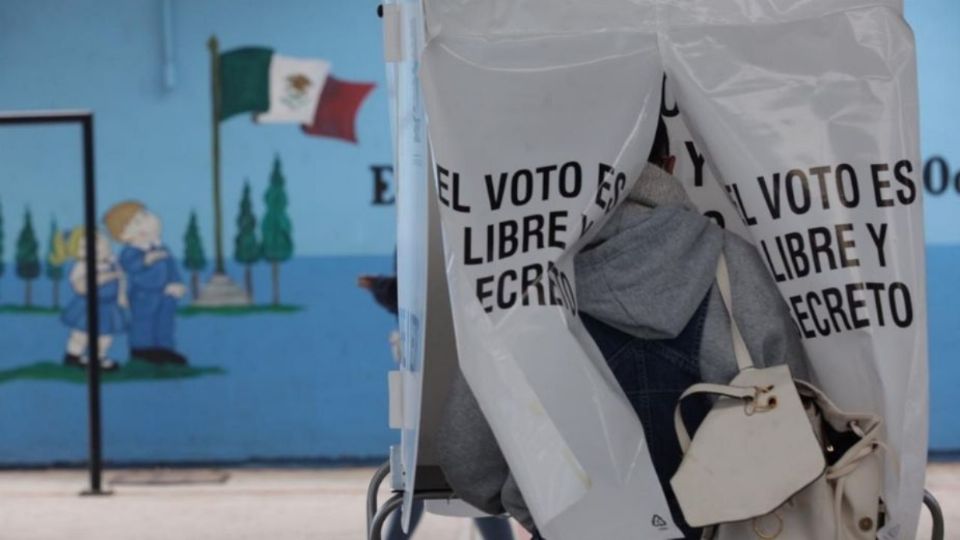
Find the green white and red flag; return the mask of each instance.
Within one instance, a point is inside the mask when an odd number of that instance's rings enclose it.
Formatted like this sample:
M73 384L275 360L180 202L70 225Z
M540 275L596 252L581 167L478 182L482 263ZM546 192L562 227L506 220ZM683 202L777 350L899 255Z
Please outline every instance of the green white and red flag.
M275 53L272 49L261 47L242 47L219 54L219 84L215 84L214 90L219 95L218 120L222 121L238 114L252 113L254 121L261 123L299 123L305 133L356 142L356 118L360 108L375 84L341 81L330 75L330 63L322 59L289 57Z

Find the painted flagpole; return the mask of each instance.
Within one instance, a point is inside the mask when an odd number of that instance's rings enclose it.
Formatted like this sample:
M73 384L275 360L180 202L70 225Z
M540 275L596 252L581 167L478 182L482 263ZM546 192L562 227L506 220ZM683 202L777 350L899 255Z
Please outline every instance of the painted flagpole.
M222 241L221 177L220 162L220 126L221 104L220 58L217 36L212 35L208 41L208 45L211 55L211 85L212 107L212 167L214 219L215 267L215 274L225 274Z

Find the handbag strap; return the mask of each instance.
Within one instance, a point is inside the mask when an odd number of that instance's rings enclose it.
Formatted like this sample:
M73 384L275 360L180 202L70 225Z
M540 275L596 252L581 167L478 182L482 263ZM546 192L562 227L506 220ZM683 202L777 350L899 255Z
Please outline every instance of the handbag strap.
M739 371L755 367L754 363L734 317L731 286L727 264L724 254L721 252L718 263L716 274L717 285L730 320L731 329L734 351Z
M675 408L674 417L675 430L682 450L685 454L690 445L691 439L683 420L681 410L683 400L688 397L701 394L723 396L747 401L758 398L758 391L756 387L745 387L724 385L708 383L700 383L691 386L681 395ZM721 251L718 262L716 273L716 282L730 321L732 341L739 371L750 369L755 367L748 349L737 324L733 313L731 284L725 256Z
M702 394L723 396L737 399L746 400L754 399L757 395L757 389L754 387L748 387L732 386L708 383L700 383L691 386L681 395L675 408L674 419L675 429L681 449L685 454L688 449L691 441L690 436L687 430L681 413L682 401L689 396Z

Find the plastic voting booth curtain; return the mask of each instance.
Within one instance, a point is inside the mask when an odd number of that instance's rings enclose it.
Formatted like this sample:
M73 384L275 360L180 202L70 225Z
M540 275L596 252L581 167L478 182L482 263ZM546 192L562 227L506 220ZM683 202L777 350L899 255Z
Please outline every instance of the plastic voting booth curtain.
M573 258L621 202L644 167L662 107L672 139L671 152L682 158L678 172L699 207L754 243L766 262L802 334L816 382L843 408L882 414L887 432L885 500L891 513L880 539L913 538L922 497L927 434L927 377L923 239L920 196L915 53L899 0L424 0L423 26L411 25L413 36L426 29L422 52L403 59L411 69L419 68L443 230L450 292L461 368L498 440L542 534L552 540L679 537L656 479L639 421L579 319ZM400 131L419 114L414 87L398 83ZM404 159L422 180L423 152L405 156L403 137L398 147L401 213L409 184L404 184ZM417 334L414 321L403 323L407 337Z
M384 29L384 44L394 150L395 177L397 184L397 259L399 329L402 343L400 358L402 416L400 456L404 493L402 512L404 530L409 529L420 447L426 329L428 295L429 221L431 199L429 185L429 152L419 77L419 55L424 43L422 8L419 0L386 0L383 5Z

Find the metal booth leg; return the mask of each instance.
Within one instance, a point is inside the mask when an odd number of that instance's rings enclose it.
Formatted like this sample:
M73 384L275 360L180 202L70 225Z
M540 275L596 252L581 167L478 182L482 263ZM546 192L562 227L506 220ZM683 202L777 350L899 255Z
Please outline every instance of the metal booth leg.
M378 492L383 481L390 473L391 469L389 459L379 467L374 474L369 484L367 494L366 518L367 524L367 535L371 535L371 530L372 522L377 512L378 506Z
M368 540L382 540L382 529L388 517L403 504L403 492L397 492L381 506L370 523L370 527ZM414 500L418 501L437 500L449 500L455 498L454 493L448 490L441 491L428 491L415 493Z
M383 527L387 519L391 514L402 506L403 502L403 492L394 495L387 500L384 504L376 513L370 523L369 528L368 540L381 540Z
M942 510L937 500L929 491L925 490L923 503L926 505L931 514L933 524L932 529L932 540L944 540L944 520Z

